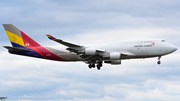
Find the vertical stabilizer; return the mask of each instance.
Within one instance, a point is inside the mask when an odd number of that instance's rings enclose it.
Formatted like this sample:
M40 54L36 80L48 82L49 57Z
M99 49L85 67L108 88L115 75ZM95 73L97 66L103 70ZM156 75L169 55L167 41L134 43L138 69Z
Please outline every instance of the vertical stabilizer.
M9 53L14 54L28 56L34 57L47 59L60 61L64 61L64 59L63 59L52 52L48 50L44 47L41 46L31 38L27 35L12 24L3 24L5 30L13 47L7 46L5 46L3 47L9 50Z
M12 24L3 24L4 28L6 32L13 47L27 47L40 46L40 45L28 36L23 32L16 27Z

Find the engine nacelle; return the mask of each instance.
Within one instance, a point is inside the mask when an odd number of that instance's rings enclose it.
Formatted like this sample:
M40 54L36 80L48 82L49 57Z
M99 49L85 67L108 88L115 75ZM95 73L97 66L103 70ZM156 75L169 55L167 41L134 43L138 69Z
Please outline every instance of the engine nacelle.
M106 63L110 63L112 65L120 65L121 64L121 60L114 60L110 61L103 61Z
M119 60L121 57L121 53L115 52L111 53L110 54L110 60Z
M85 48L85 55L95 55L96 53L96 49L94 48Z

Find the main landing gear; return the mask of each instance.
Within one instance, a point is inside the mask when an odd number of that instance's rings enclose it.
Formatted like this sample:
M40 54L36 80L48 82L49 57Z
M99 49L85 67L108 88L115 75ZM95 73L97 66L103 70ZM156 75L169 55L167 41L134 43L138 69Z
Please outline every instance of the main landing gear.
M159 55L157 64L160 65L161 63L160 58L162 57L160 56Z
M97 67L98 70L100 70L102 66L102 62L98 62Z
M102 66L102 62L98 62L96 66L99 71L103 65ZM89 63L88 67L91 69L91 68L95 68L95 64L93 63Z
M91 70L92 67L95 68L95 64L94 63L90 63L88 66Z

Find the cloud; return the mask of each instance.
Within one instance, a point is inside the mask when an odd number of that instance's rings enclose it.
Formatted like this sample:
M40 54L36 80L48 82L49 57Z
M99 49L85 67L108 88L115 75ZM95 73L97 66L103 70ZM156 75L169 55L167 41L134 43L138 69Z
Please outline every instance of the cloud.
M10 60L11 62L8 67L6 62L1 61L1 71L6 72L7 76L1 72L1 77L6 77L0 81L2 81L1 86L3 86L3 90L1 87L1 92L4 92L5 95L11 94L15 96L20 99L30 99L34 100L41 99L60 99L60 98L68 100L87 100L85 99L94 100L106 100L111 98L115 101L119 99L125 100L140 99L138 100L152 99L150 100L158 99L163 100L155 94L159 92L161 96L165 96L170 99L174 95L163 93L165 88L169 90L166 92L172 92L174 88L171 86L175 84L178 86L177 81L179 77L179 72L178 64L170 68L168 65L172 66L172 62L178 62L179 55L175 60L177 61L171 59L178 54L168 56L164 58L162 66L156 66L156 59L136 60L129 60L123 61L122 65L116 66L105 65L100 72L95 69L89 70L87 66L81 63L67 63L44 60L25 57L17 56L10 55L4 52L0 54L5 58L4 61ZM174 92L174 94L179 94L179 92ZM46 97L41 97L44 93ZM145 95L140 97L135 95ZM16 91L16 94L12 93ZM173 97L176 98L176 96Z
M161 58L162 63L160 66L156 64L158 58L130 60L123 60L121 65L112 66L108 64L104 64L103 68L99 71L96 69L89 69L86 64L79 62L69 62L67 63L33 58L14 55L8 53L6 49L1 48L0 55L0 95L7 96L9 100L20 101L45 100L60 100L65 101L69 100L76 101L120 101L118 100L127 101L137 100L142 101L171 100L176 101L179 97L179 65L180 56L179 51ZM1 13L0 20L1 23L12 23L29 35L31 37L44 46L48 46L52 45L61 47L59 49L64 48L64 47L47 39L45 34L51 34L56 37L64 40L81 44L99 43L122 40L133 39L138 39L161 38L180 47L179 40L179 2L178 0L170 1L155 0L147 1L138 0L135 2L131 0L130 1L114 0L81 0L59 1L41 0L21 1L0 1L0 9ZM0 40L0 46L10 45L8 38L2 26L0 30L1 35Z

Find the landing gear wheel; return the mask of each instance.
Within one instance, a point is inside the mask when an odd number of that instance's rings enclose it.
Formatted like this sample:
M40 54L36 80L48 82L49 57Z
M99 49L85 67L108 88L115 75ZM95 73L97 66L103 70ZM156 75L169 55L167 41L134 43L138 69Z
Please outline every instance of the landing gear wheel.
M92 66L90 63L88 66L91 70Z
M95 68L95 64L92 64L92 67Z
M100 70L102 66L102 62L99 62L97 65L97 69Z
M161 64L160 60L161 56L158 57L158 62L157 63L158 65Z
M157 63L158 65L162 63L160 62L159 60Z
M100 70L101 68L100 67L102 66L98 65L97 64L97 69Z
M91 70L92 67L95 68L95 64L94 63L90 63L88 66Z

